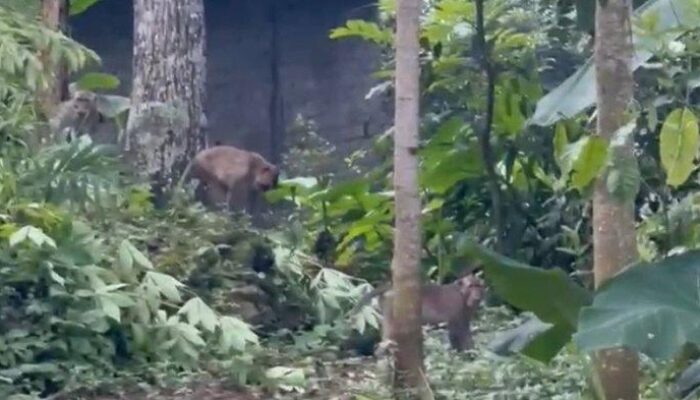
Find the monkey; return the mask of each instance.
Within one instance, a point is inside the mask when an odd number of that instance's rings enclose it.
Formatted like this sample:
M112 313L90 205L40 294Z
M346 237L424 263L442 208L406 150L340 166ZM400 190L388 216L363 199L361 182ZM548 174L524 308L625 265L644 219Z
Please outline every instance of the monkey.
M447 322L448 338L453 349L461 351L470 349L474 346L471 329L471 322L485 293L485 287L483 282L473 274L469 274L447 285L426 284L422 286L421 325L436 325L443 322ZM391 308L392 298L395 292L386 284L374 289L363 296L351 311L351 315L369 303L372 298L379 296L379 304L383 318L381 331L383 342L393 337L393 326Z
M265 192L277 186L279 175L278 167L267 161L264 157L257 153L240 149L232 146L220 145L201 150L187 166L180 179L178 186L182 185L187 176L191 174L194 178L199 180L201 185L205 186L205 201L214 207L223 205L227 210L234 208L251 210L254 206L254 198L257 194Z
M103 116L99 113L97 106L97 96L95 92L74 89L72 88L69 99L59 104L57 110L49 120L49 124L52 134L56 135L70 142L83 135L92 135L96 132L98 124L102 123L104 120Z

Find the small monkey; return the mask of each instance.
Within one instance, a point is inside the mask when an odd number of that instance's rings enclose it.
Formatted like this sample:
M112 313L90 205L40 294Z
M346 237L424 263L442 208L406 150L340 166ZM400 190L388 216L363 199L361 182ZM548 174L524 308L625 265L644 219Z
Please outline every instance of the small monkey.
M254 207L254 197L259 193L265 192L275 187L278 183L279 169L257 153L236 148L232 146L219 145L202 150L197 154L184 171L179 184L180 186L189 173L205 186L206 200L213 206L224 204L227 209L232 206L239 209Z
M458 351L469 349L473 347L473 341L471 329L471 321L474 317L485 292L485 288L483 282L473 274L469 274L450 284L443 285L427 284L422 286L422 298L421 315L422 325L436 325L443 322L447 323L448 336L451 346ZM379 303L383 318L382 325L382 342L392 338L394 325L392 320L391 305L394 291L387 285L377 288L364 295L358 302L351 313L368 304L373 297L380 296Z
M81 90L71 90L71 98L59 104L57 110L54 115L49 121L51 132L55 135L60 135L70 142L78 137L86 134L92 136L95 132L99 123L103 122L103 117L99 112L97 106L97 96L94 92Z

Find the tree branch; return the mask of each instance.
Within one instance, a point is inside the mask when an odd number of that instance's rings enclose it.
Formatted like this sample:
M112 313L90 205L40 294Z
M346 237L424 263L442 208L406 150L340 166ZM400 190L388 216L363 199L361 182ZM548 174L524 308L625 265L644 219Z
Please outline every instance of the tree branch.
M485 118L483 125L478 134L478 139L486 171L492 205L492 220L495 227L497 236L496 245L497 251L503 252L503 240L505 236L505 225L503 217L503 208L498 177L495 170L495 161L491 144L491 136L494 111L496 72L490 61L484 24L484 0L476 0L476 33L474 51L475 57L486 76L487 85Z

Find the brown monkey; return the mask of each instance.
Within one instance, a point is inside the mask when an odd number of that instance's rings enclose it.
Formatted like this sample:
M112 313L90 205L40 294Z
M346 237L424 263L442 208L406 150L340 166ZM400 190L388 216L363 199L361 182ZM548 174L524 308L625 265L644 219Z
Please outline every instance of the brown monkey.
M483 282L473 274L469 274L450 284L445 285L427 284L422 286L422 302L421 319L423 325L436 325L443 322L447 322L448 335L451 346L458 351L473 348L473 341L471 329L471 321L474 317L480 303L484 296L485 288ZM353 312L368 304L373 297L380 296L380 308L383 316L382 329L382 341L393 338L393 325L391 318L391 301L394 293L387 284L377 288L364 295L353 309Z
M232 206L239 209L250 208L254 206L254 196L274 188L278 183L279 169L257 153L236 148L232 146L219 145L205 149L198 153L185 170L180 181L180 186L189 173L205 186L206 200L210 205L215 206L223 204L227 209Z
M97 106L97 96L94 92L81 90L72 90L70 99L59 104L54 116L50 118L49 123L51 130L53 134L63 138L70 142L78 137L86 134L93 135L97 129L98 124L104 120L99 112Z

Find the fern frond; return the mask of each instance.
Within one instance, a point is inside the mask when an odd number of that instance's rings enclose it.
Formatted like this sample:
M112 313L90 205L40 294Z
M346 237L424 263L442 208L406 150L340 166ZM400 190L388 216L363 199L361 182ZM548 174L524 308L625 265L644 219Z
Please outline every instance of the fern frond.
M18 191L23 196L58 204L69 203L82 206L89 204L101 205L105 201L118 195L123 170L118 161L116 149L110 146L92 143L86 135L71 143L51 146L41 151L33 158L26 161L19 173Z

